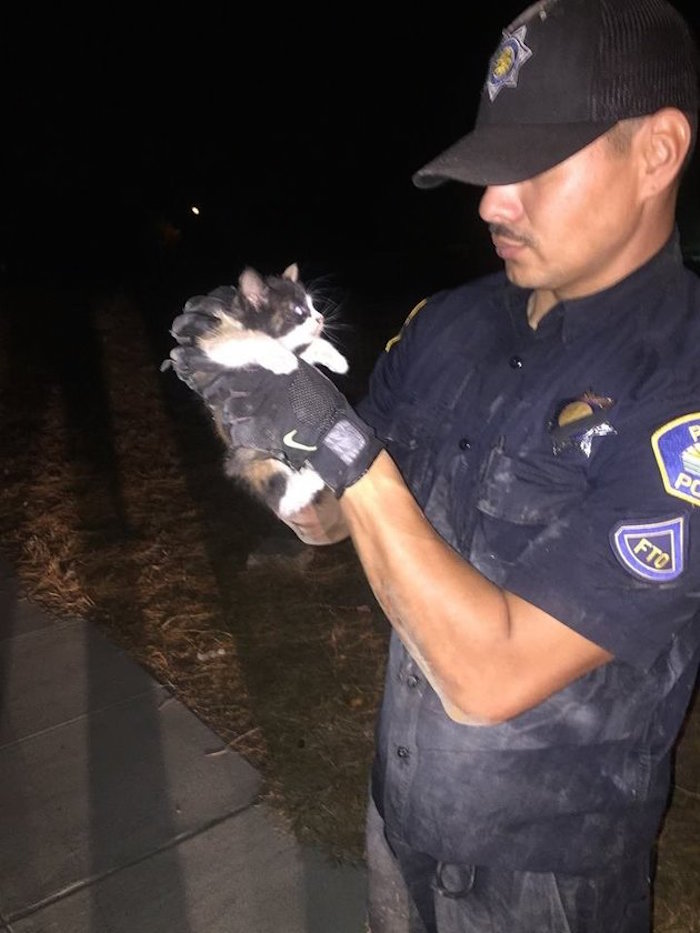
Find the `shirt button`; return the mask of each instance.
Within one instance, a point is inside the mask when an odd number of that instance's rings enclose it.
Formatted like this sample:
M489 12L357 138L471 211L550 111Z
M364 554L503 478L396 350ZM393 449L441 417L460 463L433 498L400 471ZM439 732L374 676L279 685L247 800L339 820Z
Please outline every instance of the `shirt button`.
M410 752L408 748L404 746L397 746L397 753L398 757L402 759L406 759L410 756Z
M464 437L459 440L458 445L461 450L467 450L471 448L471 442L468 437Z
M516 355L510 356L509 363L510 367L514 369L518 369L522 368L523 364L522 358Z
M414 674L410 674L406 679L407 686L410 688L415 688L420 683L419 677Z

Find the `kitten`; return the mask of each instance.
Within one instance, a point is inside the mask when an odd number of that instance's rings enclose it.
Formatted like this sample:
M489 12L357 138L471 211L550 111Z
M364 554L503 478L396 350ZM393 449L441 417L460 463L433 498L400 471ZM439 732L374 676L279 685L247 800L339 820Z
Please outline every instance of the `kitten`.
M281 275L263 276L250 267L245 268L238 278L238 288L222 286L205 296L197 296L186 303L184 312L205 312L210 324L196 337L196 343L211 360L225 368L240 368L252 365L262 366L276 373L291 373L296 367L298 357L313 365L322 365L335 373L344 374L349 369L347 360L322 334L326 320L314 305L308 291L299 279L298 266L292 263ZM250 448L233 448L228 444L224 464L225 473L284 519L310 503L324 487L323 481L309 466L296 471L266 453ZM229 441L214 415L216 429L224 441ZM172 332L177 338L179 318L175 318Z

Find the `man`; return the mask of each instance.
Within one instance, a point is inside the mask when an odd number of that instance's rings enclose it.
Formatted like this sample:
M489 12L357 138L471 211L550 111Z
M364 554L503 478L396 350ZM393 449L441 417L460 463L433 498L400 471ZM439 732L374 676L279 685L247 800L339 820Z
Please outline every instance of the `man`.
M693 147L698 108L696 51L686 23L664 0L546 0L531 7L505 31L490 64L474 130L416 174L418 187L451 180L485 187L479 210L506 270L435 296L415 310L375 367L366 399L354 411L327 378L304 364L290 374L222 372L197 347L200 319L171 354L178 375L199 393L228 429L232 444L252 443L298 466L313 465L332 492L291 523L303 540L320 545L350 534L367 577L393 629L373 770L367 846L372 932L637 933L650 929L650 860L669 792L672 749L693 691L700 651L700 280L682 265L675 220L678 183Z

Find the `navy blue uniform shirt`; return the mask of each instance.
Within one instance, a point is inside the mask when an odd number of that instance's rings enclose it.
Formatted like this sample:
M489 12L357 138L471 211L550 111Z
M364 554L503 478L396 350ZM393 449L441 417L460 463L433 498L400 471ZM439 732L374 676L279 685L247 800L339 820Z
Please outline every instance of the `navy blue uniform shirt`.
M593 296L558 304L533 331L526 320L529 292L511 284L502 272L436 295L413 313L377 363L359 413L375 427L429 521L449 544L493 583L524 598L612 653L615 658L517 717L496 726L469 726L453 722L396 635L392 635L373 771L373 795L390 833L440 861L587 874L653 843L669 796L671 751L693 690L700 650L700 279L684 267L676 234L663 251L625 280Z

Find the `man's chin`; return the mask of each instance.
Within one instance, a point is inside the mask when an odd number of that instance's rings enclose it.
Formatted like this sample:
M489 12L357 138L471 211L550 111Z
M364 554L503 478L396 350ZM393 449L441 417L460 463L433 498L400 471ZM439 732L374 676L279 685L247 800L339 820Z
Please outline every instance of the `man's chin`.
M537 284L533 281L534 277L522 264L511 260L505 260L504 265L504 270L506 275L510 282L520 287L527 288L535 288Z

